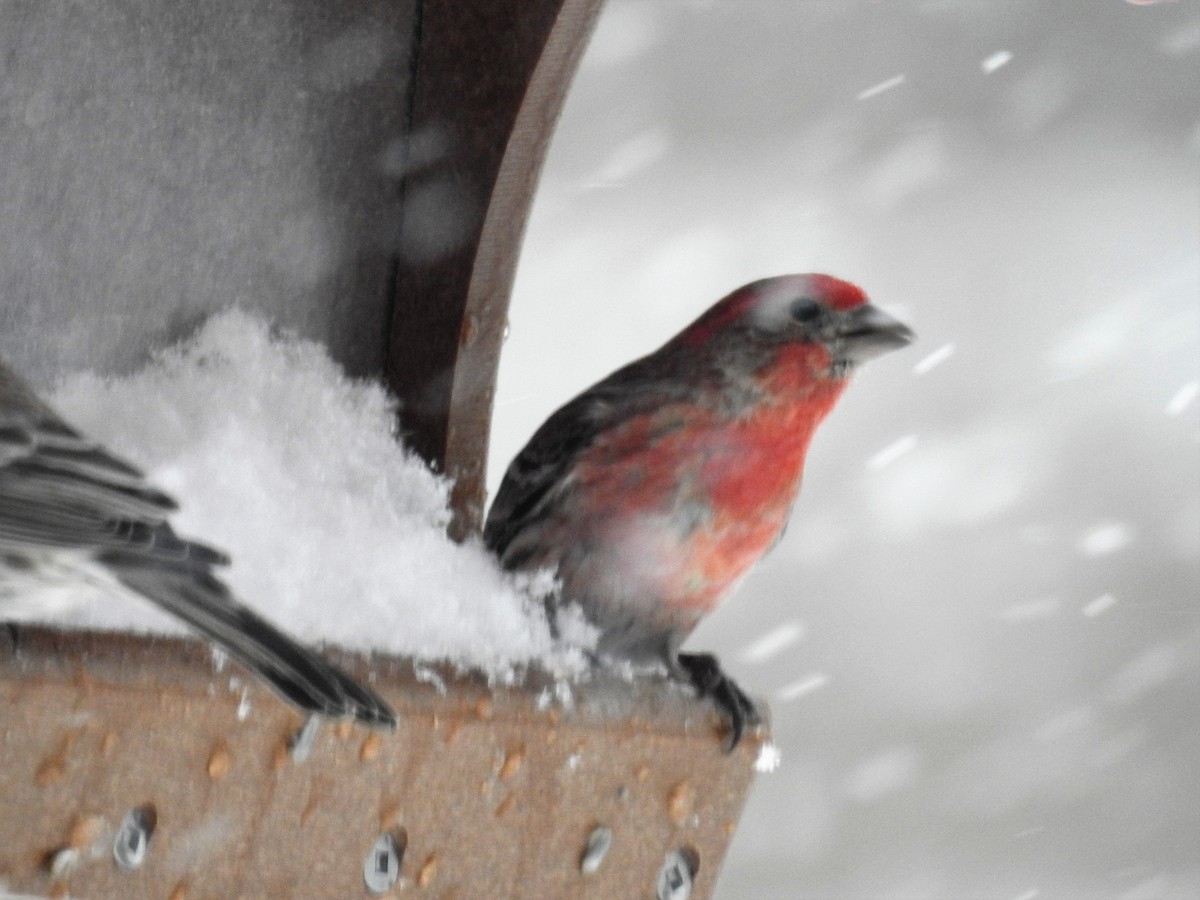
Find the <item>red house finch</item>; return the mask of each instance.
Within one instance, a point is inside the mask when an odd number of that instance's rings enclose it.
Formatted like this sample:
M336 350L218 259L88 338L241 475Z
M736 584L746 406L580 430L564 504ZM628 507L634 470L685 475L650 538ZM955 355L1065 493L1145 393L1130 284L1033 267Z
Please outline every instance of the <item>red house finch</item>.
M223 554L202 544L179 538L165 519L176 503L143 480L140 472L76 432L36 397L17 376L0 363L0 623L30 619L98 593L106 599L136 596L156 604L226 650L302 710L333 717L352 716L369 725L395 726L395 714L381 698L235 600L224 584L213 573L213 567L229 562Z
M600 632L599 655L638 664L659 663L717 702L730 718L730 750L738 743L746 725L759 721L753 704L709 654L679 654L683 640L781 536L800 485L805 456L814 431L836 403L857 363L908 344L915 336L907 327L870 305L862 289L824 274L766 278L732 292L656 351L616 371L554 412L509 466L486 521L484 540L508 570L556 569L562 588L559 602L577 602Z

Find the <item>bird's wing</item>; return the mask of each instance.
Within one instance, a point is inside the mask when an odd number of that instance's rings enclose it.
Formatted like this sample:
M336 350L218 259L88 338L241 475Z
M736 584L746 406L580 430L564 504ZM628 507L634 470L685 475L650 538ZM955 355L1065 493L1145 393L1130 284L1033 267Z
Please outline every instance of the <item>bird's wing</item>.
M139 551L111 550L97 557L121 582L221 646L234 657L273 686L282 695L304 710L335 718L352 715L366 724L393 727L397 723L393 712L382 698L274 627L271 623L237 601L218 578L189 561L169 563L151 559Z
M657 365L651 369L644 357L619 370L574 398L550 416L515 458L507 470L489 512L484 531L485 544L510 568L519 567L519 560L505 559L505 552L522 530L541 519L570 482L570 475L580 458L599 436L634 418L658 411L672 403L689 401L693 392L686 379L673 378L670 370Z
M352 715L370 725L395 725L395 715L381 698L238 602L210 568L229 562L224 554L201 543L179 538L165 519L177 506L171 498L146 482L139 471L68 426L12 373L0 364L0 552L75 550L89 552L121 582L213 640L302 709L333 717Z
M224 555L199 543L180 540L166 524L166 516L177 508L172 498L145 482L141 472L68 426L18 382L15 376L0 367L0 545L15 549L27 548L96 549L122 547L143 549L148 555L169 558L186 557L215 564L227 561Z

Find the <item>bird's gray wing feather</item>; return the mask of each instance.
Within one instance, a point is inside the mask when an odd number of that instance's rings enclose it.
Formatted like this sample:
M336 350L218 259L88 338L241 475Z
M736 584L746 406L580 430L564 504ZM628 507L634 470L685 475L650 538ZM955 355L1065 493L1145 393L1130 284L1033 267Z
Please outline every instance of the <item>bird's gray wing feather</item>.
M121 582L216 642L301 708L333 717L352 715L369 724L395 725L395 716L382 699L239 603L210 568L228 562L226 555L201 543L179 538L165 519L177 506L170 497L146 483L138 470L72 429L32 393L17 376L0 364L0 551L16 554L57 549L89 552Z
M236 600L221 581L190 560L166 563L136 551L114 550L100 554L99 561L108 566L120 581L219 644L234 657L273 685L281 694L301 708L335 718L352 714L370 725L395 725L395 716L383 700L308 649L293 640L257 614Z
M484 543L509 568L520 568L522 561L506 553L518 535L543 518L570 483L570 474L581 456L595 441L598 435L609 431L622 422L675 402L687 402L693 393L686 379L676 378L660 357L656 362L654 371L648 371L646 357L627 365L577 396L551 415L514 459L506 472L489 512L484 531Z

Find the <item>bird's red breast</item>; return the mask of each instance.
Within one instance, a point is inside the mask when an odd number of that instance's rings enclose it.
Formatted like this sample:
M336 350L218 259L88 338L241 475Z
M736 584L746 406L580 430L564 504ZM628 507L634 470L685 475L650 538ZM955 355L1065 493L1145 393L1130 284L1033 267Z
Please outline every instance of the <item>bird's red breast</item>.
M763 369L753 383L760 400L732 415L720 401L668 405L630 419L600 436L578 461L576 488L589 534L583 538L608 548L618 548L622 558L610 561L636 573L644 583L646 604L662 603L691 619L708 613L774 543L782 531L800 484L805 456L814 431L844 389L845 381L828 377L829 357L823 347L811 345L784 345L772 365Z

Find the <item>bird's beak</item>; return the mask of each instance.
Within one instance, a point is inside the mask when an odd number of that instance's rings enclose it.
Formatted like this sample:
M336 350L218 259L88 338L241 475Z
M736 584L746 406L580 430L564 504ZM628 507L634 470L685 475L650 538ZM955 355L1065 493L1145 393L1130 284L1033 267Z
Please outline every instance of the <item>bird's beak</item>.
M870 304L864 304L845 313L836 325L834 342L836 347L835 355L838 359L857 364L908 345L915 339L915 334L909 327Z

